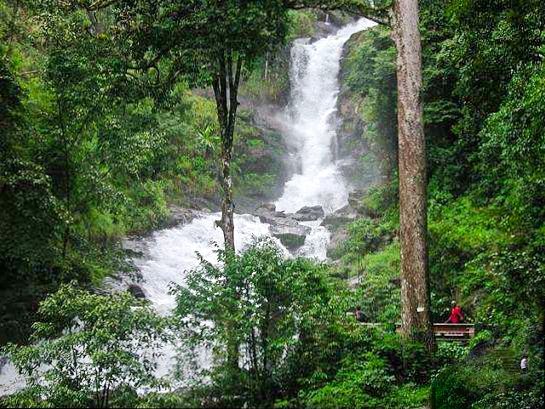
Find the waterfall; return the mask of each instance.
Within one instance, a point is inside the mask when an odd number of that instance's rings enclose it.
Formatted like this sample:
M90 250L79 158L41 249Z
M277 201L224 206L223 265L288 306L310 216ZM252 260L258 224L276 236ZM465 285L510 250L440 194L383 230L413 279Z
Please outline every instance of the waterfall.
M343 45L351 35L372 25L370 21L363 19L343 27L336 33L312 43L307 39L296 40L292 46L290 75L291 89L290 101L281 116L285 131L286 141L293 146L299 170L286 184L282 195L276 203L278 209L294 212L305 206L320 205L329 213L347 204L348 188L335 161L332 150L336 135L336 106L339 89L338 77ZM183 283L183 272L198 265L197 252L210 261L214 260L215 243L222 246L223 240L221 230L213 223L222 217L218 212L202 215L188 224L157 232L150 238L146 238L138 245L146 249L144 257L135 261L143 277L143 286L148 297L162 312L168 312L173 305L173 298L168 293L170 283ZM268 235L268 225L260 222L257 217L249 215L235 215L235 244L238 250L242 250L256 237ZM325 260L325 250L329 237L328 231L317 222L305 222L313 229L297 254Z
M289 104L280 115L286 141L292 147L298 170L286 184L282 195L276 203L277 209L294 212L304 206L321 205L327 214L347 204L348 188L337 165L333 152L337 125L336 108L339 85L338 77L343 46L351 35L372 25L370 21L362 19L343 27L336 33L312 43L307 39L295 40L291 50L290 78L291 92ZM213 223L222 217L218 212L202 215L188 224L157 232L138 245L145 248L145 256L135 261L143 279L143 287L148 297L162 313L167 313L174 305L173 297L167 292L171 283L183 283L184 271L198 266L197 252L210 261L214 261L216 245L223 245L223 237L220 229ZM235 247L240 251L252 242L253 238L269 234L268 225L263 223L255 216L236 214L235 219ZM303 245L296 254L325 260L329 234L326 228L320 226L321 220L303 223L312 228ZM163 362L161 373L166 373L171 364Z
M321 205L326 213L331 213L347 204L348 190L334 156L337 123L336 110L339 82L338 77L343 46L351 35L374 24L368 20L362 19L341 29L336 33L310 44L308 39L296 40L291 50L291 65L290 74L291 92L290 101L283 118L286 140L295 152L294 157L299 171L286 183L283 194L276 203L278 209L293 212L304 206L313 205Z
M343 45L351 35L373 25L369 20L361 19L342 28L334 34L311 43L309 39L297 39L292 46L290 76L291 92L289 104L280 115L286 141L292 149L297 171L285 185L283 193L276 203L278 209L293 212L304 206L321 205L327 214L347 204L348 189L335 160L334 150L337 123L336 108L339 85L338 77ZM203 213L189 223L156 232L148 237L127 241L126 247L141 251L142 256L133 260L142 277L142 285L147 297L161 314L168 314L174 306L174 298L169 292L172 283L181 284L184 279L184 272L197 266L199 262L198 253L210 262L215 260L215 249L223 244L222 232L214 223L222 217L219 213ZM241 251L252 242L253 238L269 235L269 225L260 222L258 217L238 213L235 217L235 246ZM311 228L311 232L306 238L305 243L296 254L324 260L330 233L318 221L303 222ZM20 385L12 367L9 363L0 372L0 395L12 392ZM159 364L158 375L166 375L174 363L174 350L169 345L165 350L165 358Z

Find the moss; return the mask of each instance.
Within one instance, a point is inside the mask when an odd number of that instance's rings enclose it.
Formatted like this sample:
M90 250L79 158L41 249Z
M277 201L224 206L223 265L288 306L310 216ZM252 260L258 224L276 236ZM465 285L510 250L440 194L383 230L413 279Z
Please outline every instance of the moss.
M282 243L283 245L289 249L295 249L302 246L304 244L305 240L305 236L297 235L289 233L284 233L286 234L279 234L275 235Z

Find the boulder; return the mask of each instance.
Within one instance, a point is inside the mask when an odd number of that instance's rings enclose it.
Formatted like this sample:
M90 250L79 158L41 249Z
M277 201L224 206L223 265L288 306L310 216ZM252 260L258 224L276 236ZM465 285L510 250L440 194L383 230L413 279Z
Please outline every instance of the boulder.
M262 223L275 224L279 222L282 223L282 220L277 220L280 219L292 218L292 214L281 211L276 211L275 204L264 204L259 207L255 210L253 214L258 217Z
M354 221L358 218L358 212L349 205L346 206L326 216L320 225L327 227L331 231L333 231L344 225L345 225Z
M258 217L262 223L272 224L271 225L276 223L276 218L280 216L277 214L281 212L276 212L276 208L274 204L270 203L265 203L260 206L255 210L254 215Z
M294 219L298 221L314 221L324 217L325 214L323 208L319 204L315 206L305 206L297 211L292 217Z
M296 250L304 244L306 236L310 233L311 229L307 226L305 226L295 223L287 223L285 224L279 224L271 225L269 229L272 235L280 240L280 241L288 250L292 251Z
M274 203L264 203L255 210L259 212L260 210L268 212L273 212L273 214L276 210L276 207Z
M198 214L197 212L191 209L184 208L170 204L169 209L169 214L168 218L165 223L164 227L174 227L182 224L186 224L192 221Z
M143 289L138 285L133 283L134 284L129 284L127 291L131 293L135 298L140 299L144 299L147 297L146 296Z
M310 233L311 229L310 227L299 224L297 219L290 213L286 213L282 211L277 211L275 205L270 203L268 204L264 204L257 208L254 214L258 217L262 223L266 223L270 225L269 229L272 236L277 237L280 241L288 250L293 251L299 248L304 244L306 236Z

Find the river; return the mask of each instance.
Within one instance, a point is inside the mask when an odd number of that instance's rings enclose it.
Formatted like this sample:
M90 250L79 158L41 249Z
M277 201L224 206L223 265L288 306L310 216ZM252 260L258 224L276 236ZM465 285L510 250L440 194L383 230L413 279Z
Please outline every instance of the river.
M290 80L290 96L288 105L277 113L276 121L281 124L283 136L291 152L296 171L286 183L282 194L275 203L277 209L292 213L305 206L321 205L326 215L348 204L349 187L343 178L335 152L337 123L337 98L340 87L339 80L340 62L344 45L351 35L375 24L367 20L361 19L339 29L331 35L313 42L308 39L297 39L291 47ZM141 285L147 297L161 314L168 314L174 305L174 299L169 290L172 283L183 284L184 272L198 266L197 252L209 261L214 261L216 247L222 245L223 239L221 231L214 223L220 218L220 213L203 213L187 224L155 232L151 236L128 242L127 246L142 251L143 256L133 260L142 277ZM269 235L269 225L261 222L258 217L246 214L236 214L235 219L235 246L241 251L257 237ZM325 227L320 226L321 220L303 223L312 228L303 245L294 255L324 260L330 235ZM11 391L20 384L11 365L7 364L0 375L0 396ZM166 375L174 363L174 355L169 348L160 364L159 375Z

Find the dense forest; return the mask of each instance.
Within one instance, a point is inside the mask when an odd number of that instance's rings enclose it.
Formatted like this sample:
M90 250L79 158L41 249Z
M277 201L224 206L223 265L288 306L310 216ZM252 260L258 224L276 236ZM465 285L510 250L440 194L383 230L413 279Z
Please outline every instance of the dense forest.
M0 407L179 407L531 409L545 406L545 5L539 0L0 0ZM456 342L433 337L434 325L452 319L453 304L475 335ZM163 271L174 271L172 279L163 279ZM173 256L162 246L168 238Z

